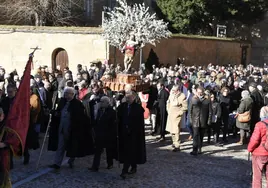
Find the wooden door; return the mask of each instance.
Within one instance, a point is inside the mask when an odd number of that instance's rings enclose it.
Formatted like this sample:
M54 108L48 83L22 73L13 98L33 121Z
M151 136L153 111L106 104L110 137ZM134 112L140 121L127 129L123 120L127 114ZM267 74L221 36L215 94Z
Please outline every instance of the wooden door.
M54 70L55 70L58 65L60 66L61 71L63 71L65 67L67 67L69 64L67 51L61 48L60 49L56 49L55 53L54 51L53 63L52 61L53 65L52 66Z

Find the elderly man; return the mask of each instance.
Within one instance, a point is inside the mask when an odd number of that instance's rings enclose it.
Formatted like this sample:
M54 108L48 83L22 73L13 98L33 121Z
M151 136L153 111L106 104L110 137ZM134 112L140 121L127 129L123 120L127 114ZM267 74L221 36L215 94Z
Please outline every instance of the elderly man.
M92 154L93 148L93 142L92 135L90 131L91 130L86 121L86 117L84 113L84 106L79 100L75 98L75 89L67 86L64 90L64 98L62 98L57 109L57 113L59 114L59 119L58 138L55 139L58 140L58 145L55 158L54 164L49 167L56 169L60 169L60 167L66 150L66 156L70 158L68 162L70 168L72 169L75 157L83 157L87 155Z
M95 154L92 166L90 170L94 172L98 171L100 163L101 155L104 148L106 149L106 151L107 169L111 169L113 166L113 159L115 158L116 154L116 122L116 113L115 111L110 104L110 98L106 96L103 96L100 100L100 107L97 114L97 118L93 127L94 131L95 149Z
M118 121L119 151L119 161L125 164L123 166L122 174L120 175L122 179L125 179L128 174L132 174L136 173L137 169L137 164L144 164L146 161L146 152L145 139L144 122L144 118L143 116L144 110L141 105L135 102L135 94L132 90L126 93L126 102L122 103L118 108ZM128 170L131 165L131 171Z
M187 103L185 95L180 91L181 86L177 85L174 85L171 90L171 93L168 99L167 104L167 110L168 114L167 125L166 130L171 133L172 137L172 141L174 149L172 150L175 152L180 151L180 127L181 119L184 113L187 109Z

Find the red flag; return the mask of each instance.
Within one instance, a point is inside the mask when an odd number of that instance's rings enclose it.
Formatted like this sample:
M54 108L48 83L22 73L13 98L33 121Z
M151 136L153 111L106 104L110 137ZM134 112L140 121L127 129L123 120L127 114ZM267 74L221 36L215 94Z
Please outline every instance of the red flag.
M30 77L32 61L32 56L30 56L25 69L22 79L10 110L6 120L6 124L3 131L4 136L3 141L0 135L0 140L9 146L12 151L14 156L21 156L23 153L25 145L27 133L28 131L30 119ZM2 175L0 178L0 187L6 187L10 184L9 177L9 170L10 166L9 161L9 155L10 149L0 149L1 166L0 170Z
M20 155L23 153L25 145L27 133L28 131L30 119L30 83L31 73L32 57L29 57L22 79L10 110L6 121L5 131L7 134L5 138L4 142L10 145L11 148L15 156L16 155ZM13 143L14 140L14 136L18 138L20 142L18 146L17 144L19 143Z

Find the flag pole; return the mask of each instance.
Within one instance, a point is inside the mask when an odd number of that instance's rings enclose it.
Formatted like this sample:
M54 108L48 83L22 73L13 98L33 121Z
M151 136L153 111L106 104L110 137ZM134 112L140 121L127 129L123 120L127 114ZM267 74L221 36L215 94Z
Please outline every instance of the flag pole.
M43 151L46 140L50 127L50 126L52 119L52 113L50 113L49 116L49 120L45 135L43 141L39 156L36 166L36 171L37 171L39 166Z

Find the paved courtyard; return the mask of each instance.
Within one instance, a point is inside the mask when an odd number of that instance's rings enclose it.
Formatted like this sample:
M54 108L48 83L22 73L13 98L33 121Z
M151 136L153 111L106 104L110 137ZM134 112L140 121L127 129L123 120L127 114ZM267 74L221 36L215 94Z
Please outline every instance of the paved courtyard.
M31 160L28 166L22 165L22 160L15 160L15 166L11 174L13 187L26 188L89 188L93 187L108 188L112 187L133 188L145 188L149 187L158 188L204 188L249 188L251 185L250 169L251 165L247 160L249 155L246 150L246 146L239 146L235 144L236 139L230 139L230 144L221 147L217 147L205 144L203 150L203 154L196 157L189 155L192 145L191 141L182 143L181 152L172 152L170 139L163 143L157 142L154 136L146 136L147 146L147 163L138 167L138 173L134 176L125 180L121 180L119 176L121 171L116 162L114 168L110 170L105 169L106 165L104 155L99 172L90 172L87 168L91 166L92 160L92 156L76 160L74 169L70 169L66 163L66 159L60 171L55 171L46 167L53 163L54 153L45 151L41 161L39 169L36 171L36 163L38 158L39 150L31 152ZM182 140L186 139L188 136L185 132L182 136Z

